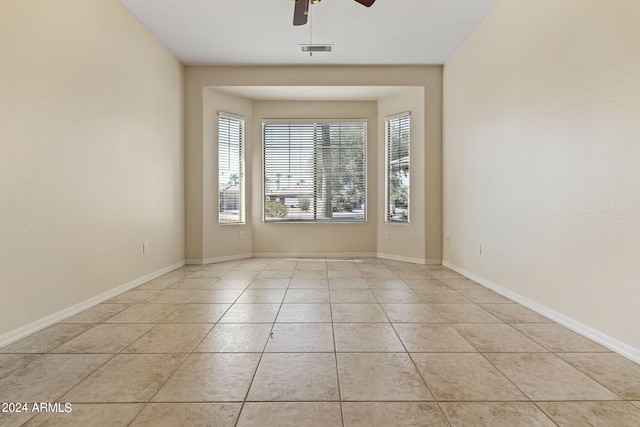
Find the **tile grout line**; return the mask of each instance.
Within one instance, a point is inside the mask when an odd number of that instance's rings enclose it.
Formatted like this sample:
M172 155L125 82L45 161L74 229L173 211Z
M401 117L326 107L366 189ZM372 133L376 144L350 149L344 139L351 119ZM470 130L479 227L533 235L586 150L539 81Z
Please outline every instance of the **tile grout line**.
M543 410L543 403L572 402L579 403L616 403L624 404L632 408L638 408L639 406L632 403L640 401L640 399L626 398L617 393L589 374L589 369L584 370L575 365L570 361L565 360L560 356L565 353L592 354L608 354L613 352L581 351L552 351L534 339L514 328L513 324L518 323L531 323L535 324L537 322L508 322L499 317L500 324L505 324L511 328L524 335L543 348L539 351L520 352L518 351L497 351L483 352L479 351L477 346L468 341L464 336L460 336L474 349L476 354L478 353L498 372L502 375L518 390L525 396L527 400L502 400L498 401L472 400L462 400L456 399L456 395L452 396L451 399L438 399L433 392L431 387L413 359L404 342L401 338L396 327L405 322L398 322L400 324L396 325L390 319L388 314L382 306L380 299L371 288L367 280L375 278L371 273L367 277L360 277L367 282L368 289L374 296L377 305L385 315L388 323L390 323L396 337L400 342L404 349L404 353L408 355L414 367L431 393L435 403L438 407L442 415L447 423L453 423L445 414L441 403L487 403L502 404L512 402L512 403L533 404L533 407L554 424L557 424L553 418ZM526 394L489 359L491 353L502 354L508 353L524 355L527 354L550 354L565 364L591 380L600 386L609 391L619 399L611 400L602 399L590 400L543 400L535 401ZM97 355L101 354L106 355L111 355L102 364L94 369L65 391L62 394L56 401L77 387L115 358L120 355L134 355L137 353L124 353L128 348L138 341L146 334L156 326L175 324L171 322L167 323L166 318L172 314L165 315L161 320L155 322L131 323L132 324L148 324L152 325L150 329L143 333L121 349L116 353L53 353L55 350L99 325L106 324L111 324L116 325L119 323L104 323L120 313L118 312L98 323L92 323L91 327L85 331L68 339L57 347L50 350L45 353L15 353L25 355L39 355L34 359L29 361L26 365L18 367L6 373L3 378L11 374L16 370L25 368L43 357L51 355ZM153 404L152 400L163 387L175 376L176 372L194 352L195 350L202 342L220 322L220 321L232 307L239 305L238 300L248 289L249 283L218 318L215 322L200 322L212 325L193 346L190 350L183 353L168 353L148 352L137 354L153 354L160 355L181 354L184 356L170 373L166 380L160 385L150 398L143 402L127 402L125 399L120 402L94 402L97 404L102 404L107 406L128 403L141 403L140 408L128 423L132 425L149 404ZM335 360L337 383L338 381L338 402L340 405L342 425L344 425L344 404L340 387L340 375L338 365L338 352L336 344L336 332L332 308L335 304L331 297L331 290L329 286L329 268L328 264L325 273L329 295L329 309L333 343L334 347L333 351ZM263 348L252 377L242 402L238 401L172 402L159 402L159 404L166 403L200 403L205 404L216 403L229 403L240 404L240 408L235 420L235 425L239 425L240 417L248 400L247 399L263 357L269 344L270 335L269 336ZM276 325L279 314L284 305L286 297L291 287L293 276L288 278L288 283L274 319L271 325L270 333L273 332ZM465 323L480 325L486 323L481 321L465 322L455 322L456 318L452 318L443 323L457 331L454 325ZM387 264L383 262L382 265L385 265L395 276L404 282L395 263ZM142 301L128 303L121 303L127 306L123 311L137 304L172 304L168 302L153 303ZM196 270L189 270L187 275L176 279L177 284L180 280L188 280L190 275L202 271L207 267L202 267ZM192 301L176 304L177 308L176 311L190 303ZM308 402L306 403L320 402L317 400L310 400L308 401L289 401L292 403ZM470 302L481 308L481 304L491 304L472 301ZM156 292L145 298L150 298L165 288L155 290ZM281 403L286 401L274 401L266 400L265 403ZM367 402L372 403L370 400L353 400L352 402ZM375 324L381 322L355 322L363 324ZM399 400L388 400L389 403L396 402L406 402ZM406 322L413 324L422 324L426 322ZM35 415L26 421L30 421L39 415ZM363 352L366 353L380 353L379 351ZM409 303L401 302L396 304L408 305ZM449 353L451 352L429 352L427 353ZM266 266L263 266L261 272L265 272ZM418 401L405 401L408 403L415 403ZM236 263L232 270L241 263ZM440 281L441 280L433 276L434 280ZM197 289L189 289L190 293ZM310 322L300 322L299 323L307 324ZM257 278L257 276L252 279L250 283ZM382 299L387 299L383 294ZM207 352L210 353L222 353L220 352ZM239 352L227 352L236 354ZM416 290L409 286L414 292ZM230 274L228 271L223 274ZM333 402L333 400L328 400L328 402ZM348 281L353 279L346 278ZM383 352L388 354L391 352Z
M131 425L140 415L145 408L152 403L153 398L157 395L160 390L168 383L178 370L184 363L193 352L193 351L215 326L218 321L213 323L213 324L206 334L200 339L196 345L192 347L191 351L187 352L182 359L174 368L166 379L144 403L140 409L127 425ZM189 302L185 302L179 305L183 308ZM204 267L203 268L193 271L202 271ZM163 320L164 320L171 315L167 315ZM173 312L179 310L180 309L179 308ZM227 310L232 306L230 305Z
M284 299L291 283L292 278L289 278L286 290L282 300L275 315L268 335L257 363L246 392L242 401L241 406L234 424L234 427L237 427L247 402L248 396L251 390L254 381L261 364L263 358L274 328L281 309L284 303ZM253 281L253 279L248 286L247 290ZM264 267L261 271L264 271Z
M443 418L449 425L451 425L448 418L445 414L439 403L439 401L431 386L422 373L418 367L415 361L408 350L404 342L399 335L396 329L394 324L391 320L379 301L378 295L374 295L379 305L391 327L394 332L396 337L403 347L413 366L424 383L433 398L433 402L435 403Z
M416 363L408 349L398 333L396 328L393 322L389 319L387 314L383 307L383 310L389 321L397 337L402 344L404 348L414 367L424 382L428 389L432 395L435 403L443 418L448 425L451 426L451 422L441 405L441 400L439 399L429 383L426 378L418 367ZM450 326L449 322L445 323ZM407 283L401 279L405 284Z
M575 353L598 354L603 354L614 353L612 352L605 352L601 353L589 352L549 352L552 354L564 363L567 364L581 373L596 383L620 398L621 401L629 402L634 401L624 397L607 386L600 381L595 378L585 370L582 369L572 363L565 360L557 354L560 353Z
M110 354L111 356L102 364L83 378L59 397L56 401L57 401L65 395L70 392L102 368L119 355L127 348L150 330L153 326L150 329L144 332L130 343L115 353L51 353L54 349L47 354ZM82 333L66 341L56 348L56 349L67 343L79 336L93 329L99 325L104 325L106 321L116 316L137 304L144 304L144 301L159 291L159 290L140 301L136 303L131 303L130 306L119 312L107 318L96 324ZM82 402L81 403L89 404L92 402ZM148 322L143 324L149 324ZM102 403L108 403L107 401Z
M90 355L107 354L111 355L105 362L90 372L55 399L52 399L56 402L60 402L60 399L70 392L92 375L98 371L120 354L130 345L141 337L136 338L133 342L126 346L116 353L51 353L55 350L83 334L93 329L99 325L105 324L106 321L128 309L135 305L136 302L132 303L124 303L128 306L120 311L104 319L98 323L91 323L93 326L67 340L56 347L43 354L61 355L65 354L70 355L79 354ZM37 414L28 419L27 422L38 416ZM149 297L159 291L158 289L152 294ZM144 303L145 299L137 303ZM142 410L146 404L145 403L140 410ZM139 411L133 419L138 416ZM60 324L63 322L59 322L56 324ZM105 402L103 403L107 404L110 402ZM145 331L141 336L145 334Z
M344 427L345 423L344 418L344 403L342 398L342 394L340 382L340 374L338 360L338 355L336 341L335 336L335 332L333 312L333 303L331 295L331 286L330 279L331 278L327 277L327 288L329 295L329 307L331 324L331 328L334 351L334 357L335 363L337 384L338 390L338 395L340 410L341 422L343 427Z
M242 293L236 297L236 299L229 306L212 325L209 329L198 342L194 345L190 351L186 353L182 359L174 368L166 379L157 389L147 400L136 416L133 418L129 424L133 423L140 414L148 405L154 403L152 402L155 397L160 391L173 377L178 370L182 367L185 362L194 352L194 351L219 322L235 303ZM189 303L191 303L189 298L189 302L182 303L182 307ZM204 269L202 269L195 271L200 271Z

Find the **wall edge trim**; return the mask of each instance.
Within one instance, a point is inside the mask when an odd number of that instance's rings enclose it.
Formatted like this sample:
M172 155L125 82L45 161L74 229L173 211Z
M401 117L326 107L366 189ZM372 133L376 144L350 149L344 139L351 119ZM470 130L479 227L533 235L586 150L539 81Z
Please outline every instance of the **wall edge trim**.
M246 254L233 255L229 256L209 258L203 259L189 259L185 260L186 265L204 265L222 262L238 260L250 258L252 257L252 253L244 253Z
M427 264L440 264L440 260L428 260L421 258L408 257L389 254L381 253L377 253L377 258L392 260L411 263L424 265Z
M140 285L185 265L184 260L173 264L140 277L69 307L1 335L0 336L0 348L41 330L58 322L81 312Z
M479 276L465 270L443 259L442 265L518 303L549 319L554 321L581 335L594 341L627 358L637 363L640 363L640 350L573 319L505 288Z
M252 257L262 257L285 258L375 258L377 254L364 252L364 253L353 252L337 253L308 253L304 252L280 253L271 253L261 252L259 253L254 253Z

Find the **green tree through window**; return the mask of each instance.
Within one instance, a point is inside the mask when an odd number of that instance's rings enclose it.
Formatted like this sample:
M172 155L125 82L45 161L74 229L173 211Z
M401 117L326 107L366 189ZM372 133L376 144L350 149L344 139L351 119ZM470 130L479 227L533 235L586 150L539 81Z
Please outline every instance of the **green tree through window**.
M263 189L265 221L320 221L365 222L366 198L366 121L297 122L274 121L264 123L263 143L264 147L264 185ZM276 207L275 203L282 204L286 209L286 215L282 216L284 209Z
M404 113L385 119L386 168L386 217L385 221L389 223L409 223L410 157L410 113Z
M233 224L244 223L244 120L221 112L218 118L218 166L219 180L218 184L219 204L219 224Z

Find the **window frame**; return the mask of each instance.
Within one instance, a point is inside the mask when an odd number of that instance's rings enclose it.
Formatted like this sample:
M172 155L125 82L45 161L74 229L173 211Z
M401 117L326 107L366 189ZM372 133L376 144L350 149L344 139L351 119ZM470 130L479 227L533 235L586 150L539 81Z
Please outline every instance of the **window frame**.
M262 204L262 222L272 224L367 224L368 182L367 184L368 168L368 120L363 118L353 119L300 119L279 118L275 119L262 119L262 184L261 192ZM363 132L362 151L362 159L361 163L362 171L362 185L361 189L363 194L362 210L362 214L353 219L335 218L317 218L315 213L313 218L309 219L305 218L290 218L280 219L267 217L266 207L267 197L267 187L266 134L267 126L272 124L293 125L302 125L307 124L311 126L317 126L323 124L336 125L341 123L360 124L362 125L361 131ZM315 193L318 183L316 174L314 172L313 179L314 193ZM316 140L308 147L318 147ZM314 210L319 208L320 203L314 205ZM314 163L317 161L314 153ZM291 158L287 161L291 163Z
M385 205L384 220L385 224L410 224L411 213L411 204L410 202L411 188L410 182L411 178L411 112L408 111L385 117L384 125L385 135L385 151L384 155L385 169ZM408 178L406 184L406 220L392 218L396 215L392 212L391 187L391 173L393 161L399 161L399 165L406 164L406 169L408 172ZM400 133L403 129L407 129L407 135L406 146L407 154L402 158L391 160L393 151L399 149L391 146L393 142L391 134L393 130L394 123ZM406 125L402 122L406 120ZM406 162L402 159L406 158Z
M218 165L217 169L218 173L218 224L223 226L228 225L241 225L246 223L245 213L246 209L245 196L245 174L246 126L246 119L242 116L230 113L219 111L217 124L218 128L217 153L218 153ZM238 220L223 220L223 202L226 198L223 199L222 176L222 171L221 164L222 160L221 151L223 144L227 144L230 153L233 144L237 144L238 168ZM232 141L230 128L232 122L239 127L238 134L239 137L237 141ZM229 120L229 130L227 130L227 140L223 141L222 120ZM234 172L229 167L230 179ZM231 164L231 154L229 154L229 164Z

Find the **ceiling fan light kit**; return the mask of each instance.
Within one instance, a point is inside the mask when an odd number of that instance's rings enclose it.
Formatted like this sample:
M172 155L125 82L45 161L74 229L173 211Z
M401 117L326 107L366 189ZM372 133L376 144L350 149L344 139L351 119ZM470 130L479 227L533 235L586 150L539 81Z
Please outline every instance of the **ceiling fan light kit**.
M309 6L311 4L317 4L322 0L295 0L294 11L293 25L296 26L304 25L308 22ZM375 0L354 0L364 6L369 7L374 4Z

